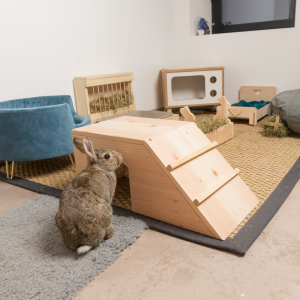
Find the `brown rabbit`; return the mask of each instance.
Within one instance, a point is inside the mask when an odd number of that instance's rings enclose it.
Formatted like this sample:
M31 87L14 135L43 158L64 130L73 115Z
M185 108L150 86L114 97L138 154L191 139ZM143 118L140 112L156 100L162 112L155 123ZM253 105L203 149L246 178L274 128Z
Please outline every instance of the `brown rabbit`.
M114 195L117 181L115 171L121 164L123 160L122 155L116 151L107 149L93 150L92 142L87 139L81 140L76 137L73 141L74 145L83 153L87 153L87 168L69 183L63 191L59 203L59 209L56 218L56 223L62 233L64 240L69 247L73 249L77 249L78 254L83 254L89 251L93 247L97 246L103 239L108 239L113 236L114 228L111 223L112 211L111 203Z

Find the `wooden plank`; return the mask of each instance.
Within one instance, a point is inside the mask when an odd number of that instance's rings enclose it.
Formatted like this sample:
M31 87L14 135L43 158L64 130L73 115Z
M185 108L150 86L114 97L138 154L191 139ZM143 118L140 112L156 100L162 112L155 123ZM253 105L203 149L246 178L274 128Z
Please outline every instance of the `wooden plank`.
M254 101L258 101L262 100L267 101L271 101L276 95L276 87L272 86L241 86L240 89L240 101L243 100L247 102Z
M115 83L116 92L117 102L118 107L119 105L119 101L118 92L117 83Z
M184 164L209 151L215 148L218 144L217 142L214 142L209 145L200 149L197 150L174 162L168 165L167 168L170 171L172 171L177 168Z
M101 114L101 99L100 95L99 86L97 86L98 92L99 104L100 112Z
M226 68L223 68L222 73L222 96L224 96L224 85L225 87L224 80L224 69Z
M106 109L106 105L105 96L104 86L102 84L103 101L104 103L104 111Z
M187 106L192 107L201 107L199 106L203 107L206 106L208 107L212 105L218 106L221 104L218 102L214 103L204 104L194 104L190 105L190 104ZM165 108L170 108L183 107L183 105L174 105L170 106L165 106Z
M82 80L76 80L78 81L73 80L74 96L75 96L76 110L77 114L83 115L85 116L89 116L88 107L87 109L86 100L86 93L85 82Z
M219 181L211 187L203 194L199 197L193 201L196 206L198 206L205 200L209 197L226 184L241 171L239 169L235 169L234 171Z
M165 73L169 73L186 72L203 71L220 70L224 70L225 68L221 66L217 66L215 67L211 67L195 68L184 68L172 69L168 69L164 68L163 71L167 72Z
M113 84L111 84L111 88L112 94L113 105L115 105L114 99L114 95Z
M94 85L92 89L93 90L93 94L94 98L93 100L95 111L96 114L97 112L96 103L96 99L95 94Z
M105 85L114 83L123 82L131 81L133 80L133 76L122 76L118 77L110 77L101 79L87 80L86 81L86 86L88 87L100 85Z
M106 84L107 92L108 101L109 109L110 111L110 104L109 93L108 84Z
M84 104L86 105L88 116L89 117L91 116L90 107L89 103L90 104L88 92L88 88L85 88L84 90L85 96L85 100Z

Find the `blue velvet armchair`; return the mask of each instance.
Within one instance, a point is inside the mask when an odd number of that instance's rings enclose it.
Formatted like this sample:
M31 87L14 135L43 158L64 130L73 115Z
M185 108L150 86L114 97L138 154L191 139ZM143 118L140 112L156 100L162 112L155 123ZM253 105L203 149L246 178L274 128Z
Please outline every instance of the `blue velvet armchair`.
M7 176L10 180L13 176L13 167L15 161L29 161L46 159L65 155L69 155L72 161L71 153L73 153L73 147L71 130L75 128L91 124L89 117L77 115L74 109L71 97L66 95L61 96L50 96L29 98L0 102L0 160L6 161L6 166ZM8 161L13 161L11 176L9 176L8 165Z

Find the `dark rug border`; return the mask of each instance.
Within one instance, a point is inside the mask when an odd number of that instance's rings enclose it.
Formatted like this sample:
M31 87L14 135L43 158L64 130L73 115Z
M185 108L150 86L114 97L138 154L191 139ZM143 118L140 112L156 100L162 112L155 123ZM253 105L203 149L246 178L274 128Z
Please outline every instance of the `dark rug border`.
M142 220L146 222L150 229L154 230L179 238L202 245L219 249L234 253L240 255L244 255L255 241L280 208L300 178L300 159L299 157L294 165L264 203L254 215L246 224L235 236L232 240L228 238L223 241L172 225L155 219L141 215L120 207L114 206L113 207L114 214L120 216L134 217ZM5 173L0 172L0 180L7 183L36 192L42 194L53 196L59 198L63 190L61 190L44 185L17 177L11 180L8 180ZM4 164L1 162L0 166Z

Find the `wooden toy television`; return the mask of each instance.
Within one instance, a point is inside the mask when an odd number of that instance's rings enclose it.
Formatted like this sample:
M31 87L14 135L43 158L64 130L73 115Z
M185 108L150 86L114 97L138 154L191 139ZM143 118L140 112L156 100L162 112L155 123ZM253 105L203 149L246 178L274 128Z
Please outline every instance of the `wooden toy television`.
M224 67L220 66L220 67L195 68L189 69L165 69L161 70L162 79L163 99L165 110L170 111L173 107L194 106L212 106L219 105L217 98L223 96L224 96Z

